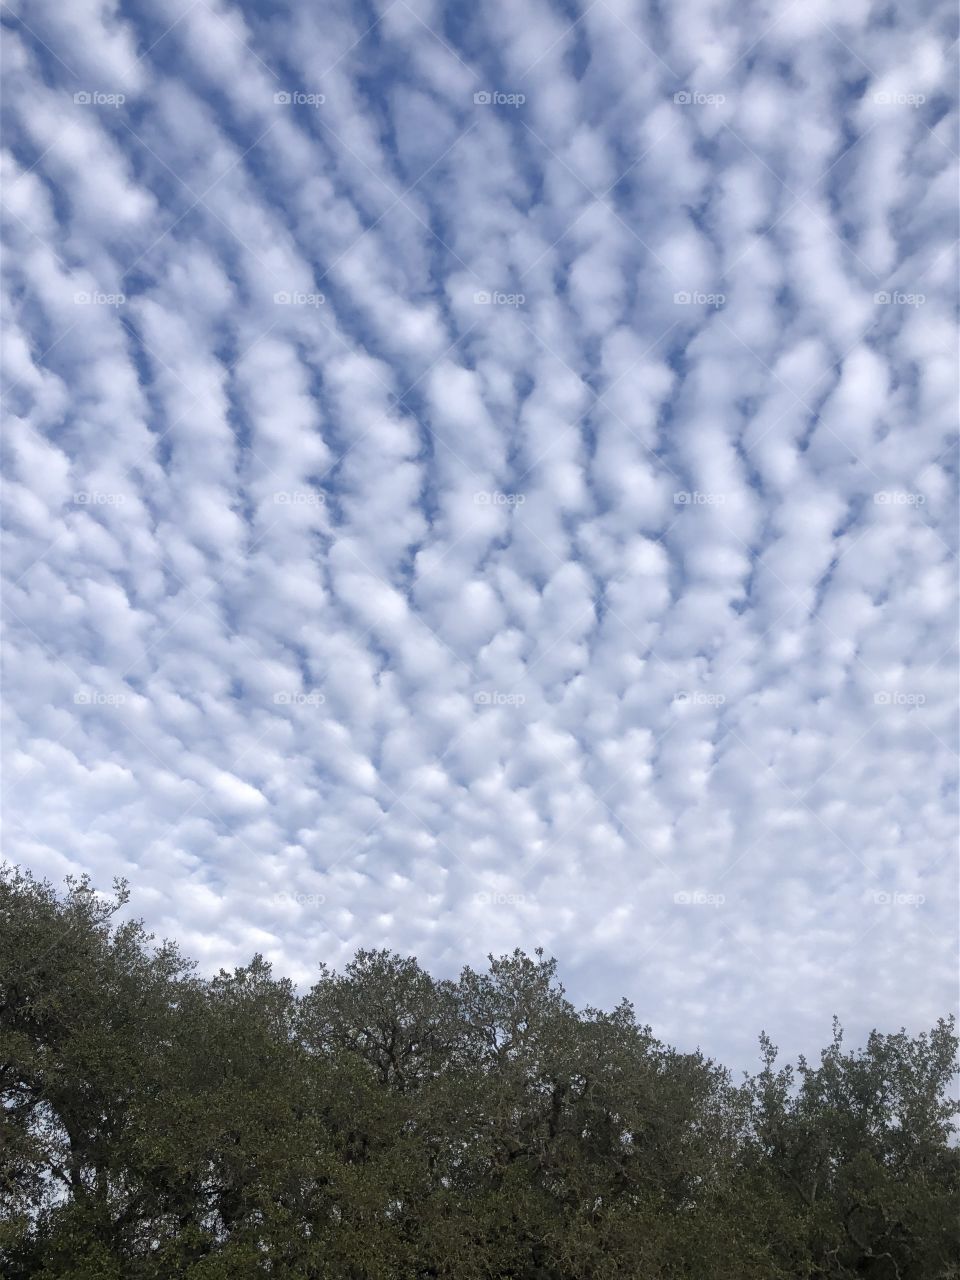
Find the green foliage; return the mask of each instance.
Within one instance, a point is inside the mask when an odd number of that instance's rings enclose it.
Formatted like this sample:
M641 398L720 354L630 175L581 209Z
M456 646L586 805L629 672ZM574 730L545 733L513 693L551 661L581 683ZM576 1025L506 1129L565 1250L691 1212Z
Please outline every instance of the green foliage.
M492 958L486 972L465 969L456 982L434 980L413 958L362 950L342 974L321 967L318 983L302 997L258 955L245 967L202 980L171 944L156 946L138 922L115 923L129 896L122 883L106 898L85 881L68 881L64 894L14 869L0 873L0 1271L12 1280L235 1280L246 1276L306 1280L665 1280L930 1279L960 1277L956 1209L960 1175L949 1094L958 1049L952 1021L919 1036L871 1034L863 1050L845 1051L839 1026L818 1065L777 1066L777 1050L761 1036L762 1068L740 1085L700 1054L681 1054L658 1042L625 1002L610 1012L574 1009L543 953Z

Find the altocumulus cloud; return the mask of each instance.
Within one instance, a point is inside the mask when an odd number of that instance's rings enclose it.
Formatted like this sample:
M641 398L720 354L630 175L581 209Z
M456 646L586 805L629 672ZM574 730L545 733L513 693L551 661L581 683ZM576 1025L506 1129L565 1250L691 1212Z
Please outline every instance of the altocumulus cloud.
M7 856L57 880L70 871L133 878L140 912L211 968L261 951L300 980L361 945L392 945L443 971L517 944L557 953L577 996L601 1003L626 991L662 1035L745 1060L761 1023L788 1048L810 1048L836 1009L851 1027L926 1023L951 1003L955 945L955 314L957 138L952 70L953 6L919 0L848 4L613 0L442 5L436 0L279 6L202 0L14 0L5 6L6 794Z

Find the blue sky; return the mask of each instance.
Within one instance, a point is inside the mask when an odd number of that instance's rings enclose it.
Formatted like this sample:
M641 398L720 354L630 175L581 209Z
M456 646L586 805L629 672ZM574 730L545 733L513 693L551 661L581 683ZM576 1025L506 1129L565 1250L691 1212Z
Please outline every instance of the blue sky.
M517 945L554 952L577 1000L608 1004L625 993L661 1036L747 1065L760 1026L791 1051L816 1048L836 1011L852 1031L924 1025L953 1005L956 967L956 414L957 128L953 5L930 3L569 2L271 4L17 0L4 6L6 856L58 881L69 872L132 879L137 911L211 970L261 951L299 981L362 946L392 946L445 973Z

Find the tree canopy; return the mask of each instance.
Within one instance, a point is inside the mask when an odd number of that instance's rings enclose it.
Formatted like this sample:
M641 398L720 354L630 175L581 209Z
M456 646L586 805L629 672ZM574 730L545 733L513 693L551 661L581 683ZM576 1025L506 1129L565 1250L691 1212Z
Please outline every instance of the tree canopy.
M306 1280L662 1280L929 1279L959 1277L957 1199L960 1170L950 1095L958 1047L951 1019L918 1036L872 1032L863 1048L847 1049L839 1025L819 1061L779 1066L777 1048L762 1035L760 1070L740 1080L700 1053L680 1053L657 1040L625 1001L611 1011L574 1008L543 952L492 957L483 973L466 967L456 981L435 979L414 960L384 951L360 951L342 973L320 965L316 984L301 993L258 955L245 967L204 979L173 944L156 945L139 922L118 918L129 897L123 882L104 896L86 880L69 880L63 893L13 867L0 873L0 1271L11 1280L226 1280L246 1276Z

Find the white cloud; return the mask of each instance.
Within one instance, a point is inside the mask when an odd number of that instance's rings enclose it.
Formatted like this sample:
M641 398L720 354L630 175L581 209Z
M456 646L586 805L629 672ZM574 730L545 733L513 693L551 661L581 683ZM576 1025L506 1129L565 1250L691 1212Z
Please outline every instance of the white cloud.
M348 5L265 19L227 4L114 7L90 0L66 24L34 5L28 31L11 8L6 49L11 152L5 155L7 770L8 854L57 879L72 869L134 878L137 909L212 969L261 949L299 979L361 945L397 946L444 970L515 945L555 950L578 998L606 1003L626 991L661 1034L745 1064L760 1025L786 1047L812 1049L835 1008L854 1030L930 1020L949 1004L955 947L954 638L956 112L946 104L946 7L897 5L883 24L866 7L680 4L657 20L631 0L579 7L498 5L454 30L440 4L381 5L372 32ZM124 103L73 101L77 91L124 95Z

